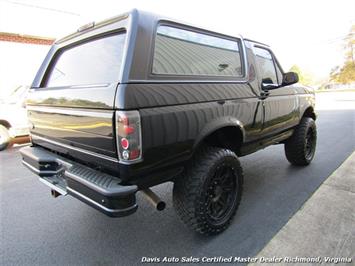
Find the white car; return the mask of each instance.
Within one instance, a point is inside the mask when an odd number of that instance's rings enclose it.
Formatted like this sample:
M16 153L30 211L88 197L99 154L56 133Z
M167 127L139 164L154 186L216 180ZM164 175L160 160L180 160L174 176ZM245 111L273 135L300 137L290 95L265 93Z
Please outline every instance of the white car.
M4 99L0 100L0 151L4 150L12 143L16 143L18 139L22 142L27 140L29 135L29 129L26 109L25 106L25 100L27 96L29 88L28 86L18 86L13 92L10 96Z

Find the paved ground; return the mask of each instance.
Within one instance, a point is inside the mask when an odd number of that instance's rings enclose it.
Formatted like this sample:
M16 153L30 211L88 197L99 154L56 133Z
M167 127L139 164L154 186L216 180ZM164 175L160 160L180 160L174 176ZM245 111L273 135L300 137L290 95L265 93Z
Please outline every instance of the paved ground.
M317 106L316 106L318 110L344 110L355 109L355 92L353 91L345 91L341 92L320 92L316 94Z
M0 153L0 265L138 265L142 257L187 256L201 257L206 256L238 256L242 257L255 256L279 231L323 182L355 149L354 138L355 110L345 109L343 110L320 110L318 122L319 140L315 160L311 165L305 168L291 167L285 158L282 146L275 146L241 159L245 172L245 188L241 206L234 221L229 229L221 235L209 238L196 235L184 227L172 209L171 194L172 184L158 186L156 190L168 204L165 212L156 212L142 197L138 196L139 209L134 215L119 219L109 218L71 197L61 197L54 199L50 197L49 189L21 166L17 148Z
M258 263L250 264L250 266L260 264L260 260L264 258L276 258L282 262L293 261L298 258L301 259L307 259L327 263L343 265L354 265L355 261L355 166L355 151L320 187L313 195L279 232L264 248L257 256L259 259Z

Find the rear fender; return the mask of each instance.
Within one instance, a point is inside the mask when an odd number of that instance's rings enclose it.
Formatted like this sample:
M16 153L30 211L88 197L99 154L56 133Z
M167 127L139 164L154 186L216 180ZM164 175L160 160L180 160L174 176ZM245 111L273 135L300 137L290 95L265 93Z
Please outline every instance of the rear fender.
M211 121L210 123L206 124L200 132L194 143L193 147L193 151L194 151L199 148L199 147L203 142L204 139L214 132L225 127L228 127L233 126L239 128L242 133L242 142L244 141L245 137L245 130L244 126L241 121L237 119L234 117L225 117L221 118L217 118Z

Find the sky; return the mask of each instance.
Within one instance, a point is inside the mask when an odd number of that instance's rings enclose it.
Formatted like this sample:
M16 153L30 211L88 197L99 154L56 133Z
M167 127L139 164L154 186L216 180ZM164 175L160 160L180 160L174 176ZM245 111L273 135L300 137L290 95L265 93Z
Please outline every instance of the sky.
M0 0L0 32L11 32L59 38L73 32L82 25L92 21L99 21L120 14L133 8L141 9L163 15L204 28L232 35L241 35L270 45L286 72L294 64L311 73L318 79L326 78L332 68L343 63L344 58L343 47L343 39L348 33L352 24L355 24L355 0L292 0L271 0L267 1L257 0L240 1L178 0L174 1L160 0L131 0L127 1L115 0L102 0L98 1L72 0Z

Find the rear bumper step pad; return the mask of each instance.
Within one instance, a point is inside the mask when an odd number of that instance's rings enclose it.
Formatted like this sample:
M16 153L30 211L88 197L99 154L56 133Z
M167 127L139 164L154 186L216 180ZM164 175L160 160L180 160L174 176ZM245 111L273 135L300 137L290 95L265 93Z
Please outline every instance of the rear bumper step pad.
M20 149L23 164L33 172L38 175L41 181L61 194L69 194L75 197L111 217L119 217L129 215L136 211L137 207L135 194L138 189L136 185L122 185L121 179L102 172L100 172L88 167L72 161L39 147L33 146Z

